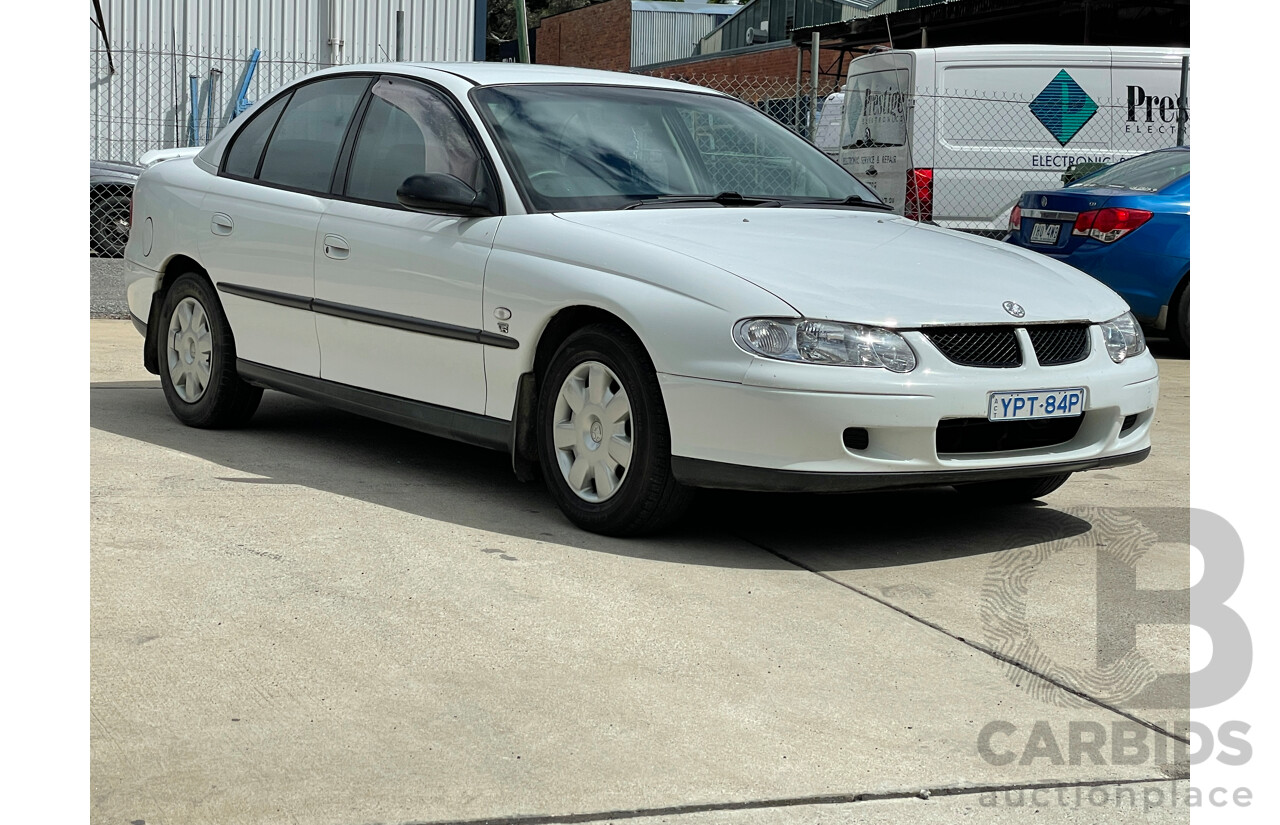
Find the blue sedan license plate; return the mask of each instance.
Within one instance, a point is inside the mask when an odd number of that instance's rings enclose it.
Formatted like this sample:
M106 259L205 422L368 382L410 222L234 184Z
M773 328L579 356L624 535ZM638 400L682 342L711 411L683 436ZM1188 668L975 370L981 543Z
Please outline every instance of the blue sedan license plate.
M1085 390L1081 388L1069 388L1011 392L994 392L989 394L989 412L988 417L989 421L1024 420L1077 416L1084 412Z
M1056 244L1059 236L1060 225L1055 223L1035 223L1032 227L1030 238L1030 243L1043 244Z

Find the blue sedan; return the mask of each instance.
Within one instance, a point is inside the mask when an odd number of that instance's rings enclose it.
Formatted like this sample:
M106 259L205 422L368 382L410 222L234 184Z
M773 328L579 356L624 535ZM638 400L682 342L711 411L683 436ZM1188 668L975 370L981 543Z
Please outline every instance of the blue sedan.
M1057 190L1025 192L1011 214L1008 242L1052 256L1102 281L1126 299L1137 318L1154 329L1166 331L1178 350L1189 355L1190 151L1186 146L1148 153L1110 166Z

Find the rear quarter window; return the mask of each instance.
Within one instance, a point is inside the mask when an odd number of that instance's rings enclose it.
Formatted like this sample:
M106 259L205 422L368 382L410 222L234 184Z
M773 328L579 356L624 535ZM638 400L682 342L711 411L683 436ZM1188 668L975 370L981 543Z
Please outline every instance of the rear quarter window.
M260 111L254 114L251 119L235 137L227 152L223 171L230 176L250 178L255 176L267 141L290 97L286 93Z

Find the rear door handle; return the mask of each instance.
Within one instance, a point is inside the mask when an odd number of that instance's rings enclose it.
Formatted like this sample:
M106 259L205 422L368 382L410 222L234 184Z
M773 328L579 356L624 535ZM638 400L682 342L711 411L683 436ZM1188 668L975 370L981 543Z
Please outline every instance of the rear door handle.
M234 227L234 223L231 217L227 214L218 212L213 214L211 222L211 230L213 234L225 236L231 234Z
M348 242L340 236L333 234L326 234L324 237L324 252L326 256L336 260L342 260L349 257L350 251Z

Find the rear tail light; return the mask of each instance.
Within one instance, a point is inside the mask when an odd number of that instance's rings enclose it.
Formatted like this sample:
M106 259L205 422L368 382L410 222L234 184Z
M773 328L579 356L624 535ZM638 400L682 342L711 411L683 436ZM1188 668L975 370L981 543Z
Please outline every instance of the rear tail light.
M1021 212L1020 205L1015 205L1010 213L1009 222L1009 231L1016 231L1020 229L1021 217Z
M1115 242L1147 222L1154 215L1151 211L1113 207L1079 213L1072 230L1072 235L1090 237L1105 243Z
M910 169L907 173L906 193L904 209L904 217L915 220L924 221L932 221L933 213L933 193L932 189L933 169Z

